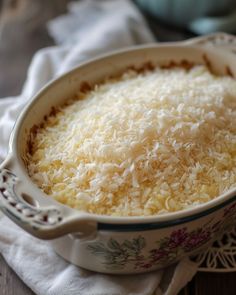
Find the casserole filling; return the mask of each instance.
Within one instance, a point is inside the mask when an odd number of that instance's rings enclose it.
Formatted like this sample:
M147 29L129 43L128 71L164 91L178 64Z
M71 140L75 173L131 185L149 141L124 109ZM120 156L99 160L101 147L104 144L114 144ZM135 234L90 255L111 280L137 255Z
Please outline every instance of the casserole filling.
M209 72L205 66L193 66L190 70L177 67L169 69L157 68L140 72L128 70L119 78L111 78L87 91L82 89L77 93L77 98L70 101L48 117L32 136L31 149L28 155L28 172L32 179L46 194L71 207L92 213L121 216L140 216L160 214L189 208L209 201L235 186L236 174L236 82L233 78L216 76Z

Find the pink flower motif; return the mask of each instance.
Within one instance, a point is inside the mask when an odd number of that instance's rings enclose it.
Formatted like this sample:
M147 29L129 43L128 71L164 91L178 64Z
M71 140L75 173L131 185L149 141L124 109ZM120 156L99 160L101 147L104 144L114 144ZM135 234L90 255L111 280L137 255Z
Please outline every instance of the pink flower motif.
M147 269L153 266L152 265L151 263L146 263L141 266L146 269Z
M168 241L167 247L171 249L174 248L175 248L183 244L187 238L188 236L187 229L186 227L172 232L170 238L169 243Z
M137 262L135 266L135 268L141 268L148 269L152 267L154 265L150 262Z
M111 239L107 246L99 243L89 248L92 252L105 258L106 260L106 264L112 264L115 266L124 267L128 264L132 264L137 269L148 269L156 265L162 265L166 263L174 262L176 258L178 258L179 253L188 253L192 250L201 246L209 241L215 232L221 230L223 225L225 226L225 222L233 218L223 218L219 221L215 221L212 219L202 227L193 229L188 231L187 227L185 227L172 231L169 236L165 236L156 241L156 248L149 250L148 254L142 250L145 248L145 237L140 237L138 243L136 239L127 240L123 244ZM231 214L231 215L236 213L236 202L224 210L224 216Z
M206 231L206 230L201 229L196 232L190 233L189 237L186 240L184 244L184 248L188 251L193 250L191 249L196 248L198 247L207 241L210 237L210 231Z
M157 262L158 261L164 257L168 256L169 250L165 251L167 250L161 249L154 249L150 251L151 253L151 255L150 256L153 262Z

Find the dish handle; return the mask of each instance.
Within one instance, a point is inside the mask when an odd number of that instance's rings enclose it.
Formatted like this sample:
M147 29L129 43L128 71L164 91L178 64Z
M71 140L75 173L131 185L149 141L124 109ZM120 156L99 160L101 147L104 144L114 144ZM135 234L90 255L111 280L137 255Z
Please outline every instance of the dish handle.
M211 47L219 49L228 51L234 54L236 54L236 36L229 34L221 32L217 32L219 33L213 33L208 35L197 37L191 38L187 40L183 41L181 41L182 44L187 45L197 45L203 47Z
M97 229L97 224L88 214L74 210L55 201L48 197L44 197L41 191L34 186L30 181L26 182L18 176L20 171L15 166L13 169L9 168L13 161L8 157L0 167L0 208L3 212L7 216L30 234L41 239L55 239L67 234L76 232L78 234L83 238L93 235L93 237Z

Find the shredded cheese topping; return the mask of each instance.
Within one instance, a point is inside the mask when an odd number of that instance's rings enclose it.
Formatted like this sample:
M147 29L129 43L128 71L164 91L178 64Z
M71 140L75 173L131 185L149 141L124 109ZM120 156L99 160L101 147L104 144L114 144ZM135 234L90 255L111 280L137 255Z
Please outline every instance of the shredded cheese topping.
M86 94L79 92L77 100L71 101L69 105L61 107L56 115L50 116L38 130L34 138L32 152L29 156L28 171L33 180L46 194L71 207L92 213L121 216L133 216L152 215L175 211L197 206L216 197L235 186L236 181L236 81L230 77L221 77L211 74L205 66L195 66L188 71L181 68L163 69L159 68L141 73L130 70L126 72L118 79L109 79Z

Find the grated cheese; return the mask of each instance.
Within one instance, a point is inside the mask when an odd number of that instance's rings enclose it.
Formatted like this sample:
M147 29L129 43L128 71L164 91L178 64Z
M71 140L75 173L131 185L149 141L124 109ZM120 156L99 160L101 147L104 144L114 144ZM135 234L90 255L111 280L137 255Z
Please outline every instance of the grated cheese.
M123 216L152 215L186 209L209 201L236 185L236 81L229 77L221 77L212 75L205 66L195 66L188 71L181 68L163 69L159 68L141 73L130 70L126 72L118 79L109 79L86 94L79 92L77 100L71 101L69 105L61 107L56 115L50 116L38 130L33 141L32 152L29 156L28 171L33 180L46 194L71 207L92 213Z

